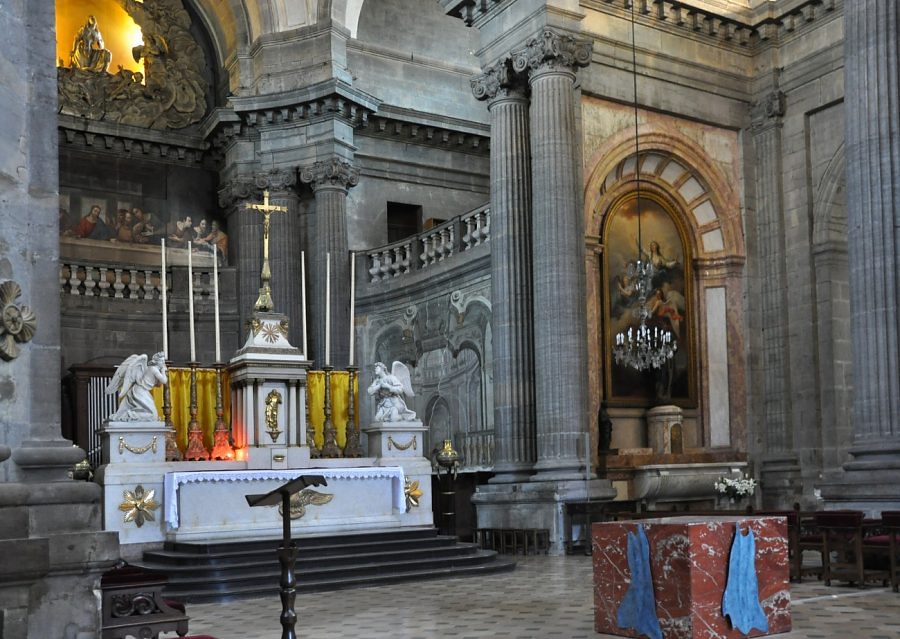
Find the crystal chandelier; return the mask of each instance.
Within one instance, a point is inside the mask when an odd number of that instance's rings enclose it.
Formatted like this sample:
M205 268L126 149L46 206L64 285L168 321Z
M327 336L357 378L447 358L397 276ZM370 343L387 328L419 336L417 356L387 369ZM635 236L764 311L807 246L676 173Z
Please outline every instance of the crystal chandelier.
M641 230L640 173L639 138L638 133L638 109L634 6L632 1L631 8L632 52L633 72L634 106L636 196L638 235L638 255L636 260L627 265L626 274L637 298L637 307L633 309L634 316L639 322L637 327L630 327L616 335L613 350L615 363L624 365L637 370L658 369L671 359L677 349L677 341L669 330L646 324L652 315L647 303L647 299L653 289L653 277L655 269L651 259L644 261Z

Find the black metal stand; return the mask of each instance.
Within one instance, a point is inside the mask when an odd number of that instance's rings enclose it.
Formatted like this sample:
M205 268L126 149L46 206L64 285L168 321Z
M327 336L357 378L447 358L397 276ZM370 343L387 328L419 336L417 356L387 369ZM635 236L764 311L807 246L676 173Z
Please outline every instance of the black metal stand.
M274 506L280 504L282 508L283 530L283 541L277 552L281 566L280 595L282 603L282 612L280 618L282 629L282 639L297 639L295 628L297 617L294 607L296 594L296 580L294 569L297 552L297 547L291 539L291 512L290 503L292 495L309 486L327 485L324 476L301 476L264 495L246 495L246 500L251 507L260 506Z
M441 495L441 518L442 527L441 534L455 536L456 532L455 501L456 494L453 475L450 471L439 475L439 480Z

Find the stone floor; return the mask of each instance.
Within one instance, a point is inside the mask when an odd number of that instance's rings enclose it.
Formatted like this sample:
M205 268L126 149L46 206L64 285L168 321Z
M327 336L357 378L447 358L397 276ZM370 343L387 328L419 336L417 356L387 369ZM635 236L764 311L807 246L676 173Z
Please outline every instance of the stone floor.
M520 639L575 639L607 637L593 632L590 558L578 555L565 557L538 556L521 559L515 571L492 576L437 580L299 596L296 608L299 619L296 627L298 639L333 639L340 636L361 639L511 638ZM792 586L794 631L779 636L787 639L894 639L900 636L900 594L878 586L862 590L842 586L825 587L822 583L809 580ZM281 635L279 597L220 604L189 604L191 635L208 634L220 639L278 639Z

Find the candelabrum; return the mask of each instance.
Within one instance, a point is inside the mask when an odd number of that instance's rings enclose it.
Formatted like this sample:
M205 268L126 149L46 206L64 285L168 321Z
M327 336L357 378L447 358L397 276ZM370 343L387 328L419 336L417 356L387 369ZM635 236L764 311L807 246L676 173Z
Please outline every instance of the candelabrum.
M218 460L232 459L234 457L233 444L231 440L231 435L230 428L226 426L223 418L224 412L223 402L222 373L223 366L220 362L215 365L216 377L216 403L215 408L216 418L214 434L214 442L212 454L212 458Z
M165 459L168 461L182 461L182 456L177 444L176 437L176 432L171 417L172 413L171 392L168 381L163 387L163 415L166 427L165 441L166 445ZM170 363L167 360L166 364L168 376Z
M310 450L310 457L313 459L321 458L322 453L315 443L315 430L311 418L311 405L309 393L307 392L305 405L306 427L306 443Z
M197 402L197 372L198 364L192 361L189 365L191 370L190 377L190 418L188 432L188 447L185 456L186 460L208 460L208 453L203 444L202 432L199 424L197 420L198 407Z
M340 456L341 452L336 443L336 429L332 420L331 403L331 374L334 367L328 366L323 366L325 387L324 392L324 440L321 455L326 458L335 458Z
M649 368L659 368L672 358L677 348L677 343L670 330L656 326L651 327L646 324L652 315L647 303L647 298L652 288L652 281L655 270L651 261L638 260L627 265L626 274L628 285L636 297L638 303L634 310L634 315L638 322L638 326L629 328L615 336L615 343L612 350L615 362L639 370L645 370Z
M360 434L358 426L355 422L355 385L358 368L354 366L348 366L348 417L346 427L346 443L344 449L344 457L353 458L363 457L363 451L360 444Z

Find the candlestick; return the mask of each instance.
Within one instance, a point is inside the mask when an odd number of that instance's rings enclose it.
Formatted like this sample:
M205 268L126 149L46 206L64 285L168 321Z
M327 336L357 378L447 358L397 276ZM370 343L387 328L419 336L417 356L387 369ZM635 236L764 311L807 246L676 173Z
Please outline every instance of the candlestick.
M301 297L302 319L302 331L303 335L302 350L304 358L308 359L307 324L306 290L305 277L305 252L301 250Z
M349 366L353 366L354 362L354 348L355 338L354 320L355 298L355 253L351 251L350 272L350 324L349 347Z
M325 366L330 366L330 253L326 253L326 283L325 306Z
M214 302L215 339L215 363L221 363L220 340L220 326L219 303L219 296L218 273L217 269L218 255L214 252L213 256L214 258L213 270Z
M193 293L192 249L189 242L188 244L188 280L189 314L189 326L190 352L191 362L196 362L195 339L194 314Z
M167 301L166 246L165 239L161 239L161 293L162 315L162 334L163 352L168 360L168 345L167 322Z

